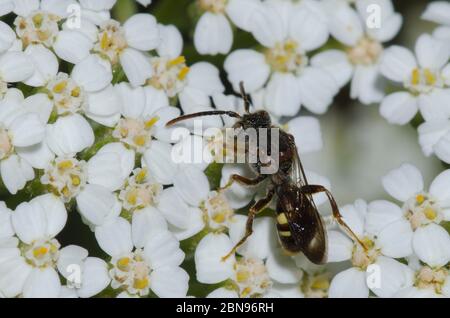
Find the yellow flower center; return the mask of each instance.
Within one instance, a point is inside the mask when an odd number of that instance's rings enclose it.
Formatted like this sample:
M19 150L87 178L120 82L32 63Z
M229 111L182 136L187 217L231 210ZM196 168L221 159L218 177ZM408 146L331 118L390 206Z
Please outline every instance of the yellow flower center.
M347 52L350 62L355 65L374 65L378 60L383 50L383 47L380 42L369 38L362 38L357 44L356 46L348 49Z
M412 92L416 94L426 93L430 93L434 88L440 88L444 86L444 81L442 77L439 72L432 70L428 68L416 68L411 71L410 78L406 81L405 86L407 88Z
M265 52L266 62L271 66L274 71L284 73L299 73L307 65L308 61L307 56L300 52L298 43L292 40L288 40L282 43L277 43L274 48L267 49Z
M186 64L185 56L180 56L173 59L170 59L166 57L155 57L151 58L151 62L153 70L153 76L147 81L147 85L153 86L157 89L164 90L169 97L173 97L177 94L183 89L186 84L186 79L190 69Z
M199 7L204 11L208 11L217 14L224 13L226 8L227 2L227 0L198 0L197 2Z
M64 202L68 202L79 193L86 183L87 177L86 166L86 162L77 160L73 158L57 158L54 162L53 161L44 172L44 174L41 178L41 183L49 186L51 192L60 197Z

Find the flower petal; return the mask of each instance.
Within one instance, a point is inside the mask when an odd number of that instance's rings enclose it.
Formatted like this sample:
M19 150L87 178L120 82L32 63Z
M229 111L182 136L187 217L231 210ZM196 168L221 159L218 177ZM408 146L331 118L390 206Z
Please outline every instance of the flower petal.
M160 197L158 208L170 224L182 229L187 228L189 219L188 215L188 206L182 199L174 187L164 189Z
M154 140L151 144L148 150L144 154L144 160L146 167L148 167L150 175L152 175L156 180L164 185L168 185L172 183L175 176L177 172L177 168L172 158L172 146L169 144Z
M34 69L33 75L27 78L24 83L30 86L36 87L45 86L51 79L57 75L59 65L57 58L53 52L43 46L44 45L30 45L26 48L25 52L30 58L34 65Z
M111 222L95 228L95 236L100 247L108 254L113 257L119 257L132 251L133 245L131 235L131 226L129 222L124 219L120 217Z
M412 242L413 232L409 220L401 219L392 223L391 223L382 229L379 233L377 239L377 244L383 254L390 257L395 258L399 258L406 257L412 254Z
M147 79L151 77L153 72L152 67L147 57L141 52L135 49L127 48L122 53L120 56L120 62L127 77L130 83L135 86L143 85Z
M133 211L132 224L132 236L134 245L138 248L143 248L148 241L149 241L149 237L154 236L155 233L161 231L167 231L168 226L165 219L160 211L153 207L146 207L146 208Z
M337 83L339 87L343 87L349 81L352 76L353 68L348 59L346 54L342 51L338 50L326 50L326 51L316 54L311 58L311 64L312 66L321 68L325 70L334 78Z
M48 145L53 152L59 156L69 155L73 155L93 145L95 138L92 128L88 122L81 115L76 114L68 116L59 117L55 123L47 126L47 132L46 136Z
M32 60L26 54L22 52L17 52L12 51L4 53L0 57L0 78L4 81L10 83L23 81L29 78L33 74L34 70L34 66Z
M177 27L173 25L158 25L160 37L160 42L157 48L158 56L165 56L169 57L173 59L181 55L183 47L183 39L181 34Z
M160 38L158 26L155 17L149 14L136 14L131 17L127 20L123 26L125 34L126 39L129 46L138 50L145 51L149 51L157 48L160 42Z
M82 277L81 287L77 289L77 294L82 298L87 298L92 297L98 294L102 291L108 286L110 282L110 278L107 265L102 259L92 257L88 257L84 263Z
M291 120L287 124L287 128L288 132L294 136L299 153L304 154L318 151L322 149L323 145L322 135L321 131L320 122L316 118L307 116L303 116L301 117L297 117Z
M9 127L9 132L10 132L13 145L19 147L26 147L34 145L40 143L44 139L45 133L45 127L37 114L29 113L19 117L13 121Z
M423 182L423 178L421 172L414 166L410 164L403 164L398 168L390 171L387 175L382 178L383 187L391 196L400 201L405 202L412 196L423 190L424 185Z
M336 275L331 282L328 294L329 298L368 298L369 294L369 290L366 284L365 272L359 270L355 268L350 268Z
M85 186L84 190L80 192L76 198L77 206L78 210L87 221L92 224L98 226L106 223L106 222L116 218L120 213L122 207L116 196L108 189L99 185L89 184Z
M312 112L316 114L322 114L326 112L338 90L338 86L332 76L322 69L314 67L307 67L299 78L299 91L302 98L302 104Z
M253 35L257 41L261 44L266 47L274 47L277 42L281 42L286 36L282 18L276 11L272 9L270 5L262 4L256 8L252 15L250 19L250 28Z
M380 59L380 71L382 75L393 81L403 83L410 75L413 69L417 67L417 63L413 53L409 50L405 48L398 46L392 46L386 49L385 49Z
M354 246L353 242L345 235L343 233L336 231L328 231L327 236L328 234L328 253L327 262L339 262L351 259L352 255L352 251Z
M24 188L27 182L34 179L35 175L33 168L27 162L16 155L12 155L6 159L0 161L0 174L3 182L8 191L12 194L16 194L20 190Z
M432 223L426 226L418 228L415 232L413 238L413 247L414 251L420 260L432 267L438 267L443 266L450 261L450 235L440 226Z
M221 282L229 278L233 275L233 265L235 261L235 256L231 255L226 261L222 261L222 258L229 253L233 246L231 240L224 234L216 234L210 233L203 238L198 245L195 252L195 261L197 276L197 280L202 283L213 284Z
M28 298L56 298L60 295L61 285L59 277L56 271L51 267L49 267L44 269L36 268L32 270L25 283L23 290L23 297Z
M189 285L188 287L189 276L186 271L179 267L166 267L157 269L151 273L150 278L152 291L160 298L181 298L186 297Z
M351 98L358 99L364 104L366 105L380 102L384 96L385 87L385 83L383 78L379 74L379 69L377 65L364 66L360 65L361 66L356 66L351 84Z
M93 43L87 36L80 32L72 30L63 30L59 32L55 42L53 48L57 56L63 60L73 64L77 64L87 57L93 47Z
M439 40L434 38L428 34L422 34L417 40L415 49L419 65L423 68L428 68L432 70L437 70L443 67L449 61L450 53L450 45L444 41Z
M185 256L184 252L180 249L179 242L174 236L173 234L168 231L155 231L148 236L148 239L144 247L144 256L150 267L155 270L162 268L173 267L179 266L183 261Z
M237 50L229 54L225 61L224 68L228 74L228 79L233 85L234 91L239 91L239 83L244 82L246 90L250 93L256 91L264 85L269 77L270 73L270 68L266 63L264 55L253 50L247 49L240 49L242 50Z
M299 112L302 98L301 92L298 88L298 83L296 77L292 74L275 73L271 78L267 86L265 101L269 111L278 117L287 116L295 116Z
M201 202L207 198L209 191L209 183L207 178L205 174L199 169L195 167L189 167L189 166L182 170L174 177L174 185L177 192L186 202L192 206L199 206Z
M447 120L437 120L425 122L418 127L419 141L423 151L426 156L430 156L434 151L436 146L444 139L446 140L445 136L450 132L450 122ZM442 160L446 161L448 157L450 161L450 153L447 158L446 153L446 147L444 147L442 154ZM447 143L443 140L443 144Z
M412 120L418 111L418 102L416 98L409 93L405 92L398 92L387 96L383 100L380 107L380 112L383 117L386 118L389 123L403 125L407 123Z
M74 66L71 75L72 78L88 92L94 92L99 91L107 87L111 82L113 77L110 63L109 63L96 55L89 55L89 56Z
M203 55L210 54L208 55L226 54L230 51L233 41L233 33L230 25L224 14L216 14L209 12L205 12L201 17L197 23L194 34L194 41L195 47L200 54Z
M403 213L399 206L395 204L385 200L378 200L370 203L368 207L368 212L366 216L365 230L369 233L373 235L378 235L385 227L394 222L402 219Z
M401 289L412 286L414 273L409 267L391 258L380 256L372 266L378 266L373 268L378 272L367 271L367 281L369 284L371 290L379 297L387 298L391 297ZM370 286L371 281L371 274L373 278L378 280L379 285Z
M327 42L329 35L327 20L323 19L321 15L317 14L312 10L309 9L305 6L303 6L291 13L289 29L291 37L300 43L302 49L308 51L314 50L322 46Z

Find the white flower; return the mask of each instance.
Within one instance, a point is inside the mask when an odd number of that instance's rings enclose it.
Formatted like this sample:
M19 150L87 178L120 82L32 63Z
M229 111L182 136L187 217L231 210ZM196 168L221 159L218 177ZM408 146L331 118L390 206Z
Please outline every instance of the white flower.
M30 57L34 63L36 70L32 77L26 80L25 84L35 87L44 87L44 91L47 96L46 100L42 95L42 108L39 109L43 122L47 123L51 114L53 119L63 116L69 116L75 114L83 114L87 117L97 122L106 126L113 126L118 120L120 108L120 104L119 97L114 90L111 84L112 76L111 66L108 62L95 55L90 55L79 63L75 65L70 75L62 72L58 72L58 62L55 55L49 50L41 45L30 45L25 51ZM79 127L88 127L87 123ZM91 132L85 131L86 136ZM65 144L67 140L60 143Z
M322 68L310 65L307 53L322 46L328 40L328 30L326 16L316 1L303 1L299 4L295 4L285 1L271 1L261 3L249 19L249 28L256 39L264 48L262 53L249 49L242 49L234 51L227 57L224 67L228 74L228 78L233 85L235 91L239 91L239 84L242 80L249 93L253 93L267 84L265 99L265 104L272 114L278 117L296 115L302 104L311 111L320 114L326 111L338 89L338 85L330 74Z
M450 275L447 267L432 267L421 265L417 258L413 257L408 259L409 266L413 272L415 279L413 285L404 288L398 291L393 297L400 298L427 298L450 297Z
M96 26L84 25L81 29L71 28L73 29L66 28L60 29L59 23L68 17L70 13L69 7L77 2L73 0L63 0L59 1L55 0L18 0L15 4L14 12L18 15L14 22L17 34L22 41L25 48L32 44L41 44L49 48L53 48L58 57L70 63L78 63L89 55L90 51L93 47L93 39L88 36L86 30ZM90 23L84 20L85 25Z
M111 287L123 291L132 296L147 296L151 291L159 297L185 297L188 289L189 276L180 266L184 258L184 253L179 247L179 243L171 233L166 230L156 229L150 232L142 230L138 222L131 225L124 218L119 218L115 221L96 228L95 235L100 246L111 258L109 262L110 269L109 274L112 280Z
M211 55L222 54L228 54L233 44L233 32L230 23L227 18L231 19L236 25L245 29L252 14L259 4L260 0L199 0L198 5L203 13L197 23L194 34L194 44L198 52L203 55L207 54Z
M432 267L445 266L450 260L450 236L444 228L440 226L441 222L450 220L449 207L449 194L450 171L447 170L438 175L432 182L428 192L424 188L423 177L417 168L409 164L403 164L402 166L389 172L383 179L383 185L386 191L393 197L403 203L403 210L393 209L389 216L389 219L405 220L409 222L411 227L415 231L412 237L409 241L412 246L414 252L421 261ZM392 240L399 244L407 244L407 238L402 239L398 237ZM385 222L385 220L378 220L380 223Z
M1 33L0 42L0 53L3 53L11 48L16 40L16 35L13 29L7 24L2 21L0 21L0 29Z
M330 34L347 47L346 51L332 50L317 54L311 61L312 65L321 67L329 71L341 87L352 77L350 97L358 99L364 104L369 104L381 101L384 95L384 86L379 71L379 59L383 51L383 43L391 40L399 32L402 22L401 14L395 13L392 2L388 0L367 1L363 0L355 2L356 9L352 8L348 1L338 0L325 1L325 6L328 12ZM380 7L381 18L379 27L371 27L368 23L368 6L376 4Z
M114 66L120 63L130 83L134 86L138 86L144 84L146 80L152 76L153 72L151 64L145 53L158 47L160 40L158 25L156 20L151 14L136 14L128 19L123 26L118 22L114 20L109 20L100 24L100 29L98 33L98 37L93 50L102 56L108 58L112 65Z
M35 69L32 62L23 52L19 51L12 50L4 52L0 52L0 100L6 95L8 88L8 83L15 83L24 81L31 77L35 71ZM5 44L5 48L9 45ZM1 23L0 26L1 29Z
M119 143L110 143L101 148L88 162L69 157L58 157L45 169L44 174L41 178L41 183L47 185L50 191L56 195L64 202L69 202L75 197L78 209L88 223L97 226L102 224L116 217L120 214L122 207L121 203L114 193L122 187L134 167L135 156L133 151L127 149Z
M216 284L222 282L222 286L208 295L208 297L215 298L228 297L232 298L241 297L265 297L269 298L276 297L305 297L304 291L309 296L318 296L322 288L327 289L328 283L322 285L324 276L313 274L306 274L294 261L290 256L283 255L280 248L274 247L275 237L275 225L272 218L265 217L256 219L254 223L254 232L245 243L238 250L239 257L232 255L225 261L221 260L243 236L245 230L246 216L237 215L230 221L230 237L224 234L210 233L201 240L195 252L195 258L198 281L208 284Z
M413 279L408 267L394 259L408 256L412 253L411 240L413 234L409 223L403 219L394 220L393 212L400 212L398 207L388 201L375 201L367 205L363 200L359 200L353 205L344 206L341 211L345 221L356 235L360 238L368 250L364 250L358 243L353 242L341 232L333 230L328 231L329 245L328 262L339 262L351 259L352 267L337 274L332 280L329 291L329 297L359 297L364 298L369 296L369 290L381 297L390 297L401 288L411 286ZM373 268L377 277L374 277L373 285L369 284Z
M109 20L111 16L110 11L117 1L118 0L79 0L79 4L81 5L81 10L80 14L82 21L82 27L87 21L96 25L100 25L101 23Z
M160 57L168 57L175 58L179 57L182 53L183 45L183 39L181 33L176 26L172 25L164 25L160 24L158 25L160 37L160 42L156 50Z
M91 297L103 290L107 285L101 275L106 273L106 264L100 259L87 257L87 251L79 246L72 245L61 249L58 241L54 238L65 226L67 218L67 213L63 204L52 193L34 198L31 202L21 203L13 213L3 205L1 214L6 224L1 228L4 232L6 226L10 236L2 241L0 248L1 259L0 264L0 270L2 278L0 282L0 290L6 297L58 297L61 290L61 283L58 271L71 283L70 267L79 266L81 282L73 282L78 284L80 296L85 297ZM105 271L98 271L98 264L103 264Z
M439 159L447 163L450 163L450 120L444 119L437 120L427 121L423 123L418 127L419 141L423 152L426 156L430 156L434 153Z
M385 50L381 58L380 66L380 70L383 75L393 81L402 84L406 91L402 91L390 94L383 99L380 109L381 115L387 119L390 123L401 124L405 124L411 120L416 114L419 109L425 121L446 119L450 116L450 89L447 88L449 84L447 75L450 70L448 63L450 54L450 44L434 38L427 34L423 34L417 39L415 50L416 58L410 50L399 46L393 46Z
M441 25L434 30L433 35L436 38L449 41L450 39L450 4L445 1L434 1L427 5L426 11L422 14L422 19L430 21L437 23Z
M10 13L14 10L14 4L13 0L4 0L0 2L0 16L2 16L6 15Z
M209 297L223 297L222 294L229 293L229 297L240 297L244 298L249 297L261 297L271 288L272 282L268 273L264 260L254 257L243 257L237 260L233 254L226 261L221 259L229 253L234 244L226 234L220 234L210 233L201 240L195 251L195 260L197 275L197 280L202 283L211 284L215 284L229 280L224 289L214 291ZM255 225L255 234L256 232L256 223Z
M178 108L169 106L169 101L166 95L162 92L151 87L138 87L134 88L127 83L122 82L114 87L120 97L121 116L111 135L116 138L139 153L144 153L152 144L152 138L168 143L171 142L171 128L166 128L165 125L168 121L179 116L180 112Z
M171 229L180 241L186 239L200 232L205 226L211 230L223 230L228 227L230 221L234 215L234 211L230 206L223 192L210 190L209 182L204 172L197 167L188 165L176 174L173 182L175 186L165 189L161 195L160 201L158 206L160 210L172 226Z
M45 126L41 122L37 114L28 112L24 106L26 102L20 92L16 95L16 90L11 90L0 103L0 171L3 182L10 193L15 194L25 186L26 182L35 178L33 167L41 169L52 156L43 142L45 134Z

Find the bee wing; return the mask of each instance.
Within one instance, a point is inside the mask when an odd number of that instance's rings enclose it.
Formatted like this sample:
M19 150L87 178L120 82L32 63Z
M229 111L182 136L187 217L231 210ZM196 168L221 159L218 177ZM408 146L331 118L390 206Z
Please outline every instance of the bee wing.
M291 198L287 200L280 198L280 202L284 205L284 211L286 211L286 215L294 241L298 244L304 254L314 263L322 263L326 260L327 249L326 234L321 217L316 206L312 194L304 194L299 191L303 186L308 185L306 174L298 154L298 150L295 146L295 149L291 173L291 178L298 188L295 194L297 198ZM295 202L297 208L288 202Z
M296 183L298 187L300 187L304 185L308 185L308 183L305 172L298 154L298 150L295 146L295 151L294 153L292 166L291 173L291 179Z
M308 259L314 263L321 264L326 261L327 249L327 240L325 231L321 217L310 196L301 193L297 187L296 191L280 194L278 212L284 211L290 231L290 237L284 238L284 242L288 250L293 251L302 251Z

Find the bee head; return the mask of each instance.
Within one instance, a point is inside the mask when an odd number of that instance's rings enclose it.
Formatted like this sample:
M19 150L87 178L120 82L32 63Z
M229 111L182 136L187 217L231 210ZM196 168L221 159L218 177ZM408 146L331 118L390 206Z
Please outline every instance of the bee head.
M244 129L251 128L256 128L254 129L263 128L271 128L272 122L271 124L271 119L269 113L263 110L252 113L243 115L240 124Z

